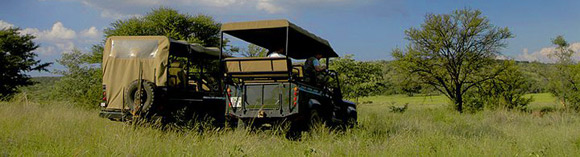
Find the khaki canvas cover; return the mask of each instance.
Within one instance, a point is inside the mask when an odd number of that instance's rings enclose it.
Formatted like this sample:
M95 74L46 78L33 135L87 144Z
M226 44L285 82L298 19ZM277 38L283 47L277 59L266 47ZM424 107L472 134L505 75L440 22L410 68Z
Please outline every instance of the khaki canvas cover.
M103 69L103 84L106 85L107 109L123 109L123 100L125 88L133 81L137 80L139 78L153 82L158 86L165 86L167 81L167 73L168 59L170 44L170 40L164 36L115 36L107 38L103 54L102 71Z
M338 54L333 50L328 41L317 36L291 23L287 20L281 19L283 20L270 20L256 21L240 22L226 23L222 24L221 30L222 32L233 36L240 39L271 50L276 50L280 48L285 48L286 44L286 36L288 33L288 51L287 49L288 56L297 59L304 59L313 56L317 53L321 53L325 57L338 57Z

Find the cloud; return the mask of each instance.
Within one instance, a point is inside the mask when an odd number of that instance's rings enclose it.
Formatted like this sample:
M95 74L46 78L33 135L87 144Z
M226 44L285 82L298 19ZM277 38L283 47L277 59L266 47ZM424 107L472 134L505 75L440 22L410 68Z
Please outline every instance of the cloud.
M219 7L227 7L231 6L235 4L243 4L244 1L242 0L200 0L196 3L203 5L201 6ZM184 1L186 3L188 2L194 4L191 2L195 2L196 1L186 0L181 0Z
M67 28L62 22L58 21L53 24L51 28L46 30L42 30L37 28L25 28L19 31L23 34L30 34L37 37L33 40L41 46L35 51L42 56L58 56L61 54L70 52L72 49L77 48L76 46L80 45L84 45L86 47L99 41L101 36L102 36L102 32L94 26L82 30L78 32L72 29ZM14 26L9 23L5 24L0 21L0 25L9 25Z
M6 22L2 20L0 20L0 29L11 28L15 27L14 26L13 24Z
M272 14L287 13L292 11L299 12L298 10L309 9L313 8L317 9L325 7L332 7L337 8L352 7L353 4L365 4L369 2L373 2L378 0L294 0L289 1L283 0L125 0L121 1L115 0L67 0L70 1L75 1L94 9L99 10L102 18L119 19L124 19L137 16L137 18L141 16L152 8L163 6L178 8L182 10L190 9L203 10L206 12L220 12L225 10L229 13L251 14L252 13L265 13Z
M523 49L521 55L520 53L517 57L516 56L517 60L528 61L536 61L548 63L553 63L555 62L554 58L549 57L556 52L556 48L554 47L544 47L546 48L542 48L538 51L532 52L534 53L529 53L529 50L526 48ZM575 52L571 58L577 61L580 61L580 42L577 42L575 43L570 44L570 49L571 49Z
M165 2L164 0L121 0L123 1L115 0L70 0L72 1L76 1L80 2L84 5L101 11L101 17L105 18L118 19L124 19L137 16L143 16L138 13L144 10L142 9L147 9L154 6L158 6Z
M139 14L125 14L110 10L102 10L101 14L101 17L114 19L127 19L133 17L140 17L143 15Z
M279 6L272 3L272 0L259 0L256 7L259 10L263 10L268 12L269 13L279 13L285 11L285 9Z
M101 33L96 29L97 28L93 26L89 28L81 31L81 37L88 38L92 39L99 38L99 37Z
M36 39L42 41L51 41L68 40L76 38L76 33L74 30L64 27L64 25L60 22L55 22L50 30L40 30L36 28L26 28L20 31L23 33L28 34L30 34L36 36Z

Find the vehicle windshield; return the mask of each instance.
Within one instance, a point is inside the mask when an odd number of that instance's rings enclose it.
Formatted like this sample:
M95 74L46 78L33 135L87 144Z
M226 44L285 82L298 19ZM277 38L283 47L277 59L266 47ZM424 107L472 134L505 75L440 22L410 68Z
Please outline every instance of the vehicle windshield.
M111 45L111 52L108 57L121 58L155 58L158 51L158 40L112 40Z

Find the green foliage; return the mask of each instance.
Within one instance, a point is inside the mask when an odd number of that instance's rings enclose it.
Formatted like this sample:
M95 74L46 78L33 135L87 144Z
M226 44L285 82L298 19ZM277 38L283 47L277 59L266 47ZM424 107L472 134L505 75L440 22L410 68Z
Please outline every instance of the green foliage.
M56 84L60 79L60 77L32 77L31 80L36 83L34 85L21 87L19 88L20 92L19 94L25 96L31 101L40 102L44 103L45 102L50 102L58 99L57 95L55 92L55 88L54 84ZM14 98L12 99L16 99L18 98Z
M544 75L548 80L548 88L551 93L558 98L561 104L567 109L576 111L580 111L580 69L580 65L575 62L572 58L574 51L570 47L567 41L561 36L557 36L556 38L552 40L552 43L557 46L555 51L550 57L556 59L556 64L548 69Z
M111 28L107 28L104 32L107 37L111 36L146 35L163 35L178 40L184 40L190 43L198 43L205 46L219 46L220 42L219 35L221 24L214 21L212 17L205 15L199 15L193 16L186 14L182 14L175 10L168 8L161 7L153 10L142 17L135 17L124 20L119 20L111 24Z
M17 87L31 85L34 83L30 80L30 76L26 75L25 72L37 70L38 71L47 71L46 67L53 63L44 63L40 64L40 60L34 58L38 55L33 52L39 46L32 41L35 37L29 34L21 35L19 32L20 28L6 28L0 30L0 100L5 100L10 99L17 91Z
M531 83L529 79L520 69L515 63L515 61L508 60L506 61L499 61L501 65L496 66L496 68L504 69L497 77L483 82L467 93L465 102L466 110L470 112L473 112L481 110L485 108L492 109L509 109L507 110L518 109L523 110L534 99L525 97L524 96L529 90Z
M405 51L396 48L391 55L396 59L395 64L405 72L404 74L412 78L418 78L421 83L428 84L438 91L444 94L453 101L456 110L462 113L465 94L471 88L483 82L496 77L501 73L503 69L497 69L493 68L495 64L495 57L499 54L499 50L506 46L505 39L512 38L513 36L508 28L502 28L493 26L486 17L482 16L479 10L473 10L466 9L454 11L452 14L428 14L421 28L411 28L405 31L406 39L410 42Z
M266 57L267 51L268 53L267 49L263 48L253 44L249 44L246 49L243 49L242 52L242 56L247 57Z
M526 76L528 81L530 81L530 85L528 89L528 93L544 93L548 92L548 82L545 76L546 72L544 72L554 65L552 64L541 63L536 61L534 62L517 62L517 65L525 76Z
M337 71L339 74L339 78L341 85L342 92L345 97L354 98L372 95L373 94L380 94L384 86L383 72L381 68L380 64L372 62L367 62L355 61L352 57L354 55L347 55L343 57L332 61L332 66L331 64L330 69Z
M76 49L71 52L63 54L61 58L56 61L67 69L65 70L56 70L55 74L63 75L55 85L55 93L58 100L68 100L73 102L77 105L87 108L97 108L101 97L102 99L102 73L101 68L97 67L93 64L90 61L93 56L88 54L83 53Z

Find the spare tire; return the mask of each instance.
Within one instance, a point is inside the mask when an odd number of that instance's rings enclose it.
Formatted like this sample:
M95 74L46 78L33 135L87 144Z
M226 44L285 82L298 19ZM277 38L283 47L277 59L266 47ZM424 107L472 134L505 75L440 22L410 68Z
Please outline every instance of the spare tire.
M132 114L135 115L145 115L149 114L149 112L154 103L155 93L155 84L149 81L143 80L141 82L142 86L141 87L142 94L141 92L141 97L139 97L139 80L136 80L129 84L124 93L126 105L128 105ZM141 104L134 104L140 99L142 100Z

